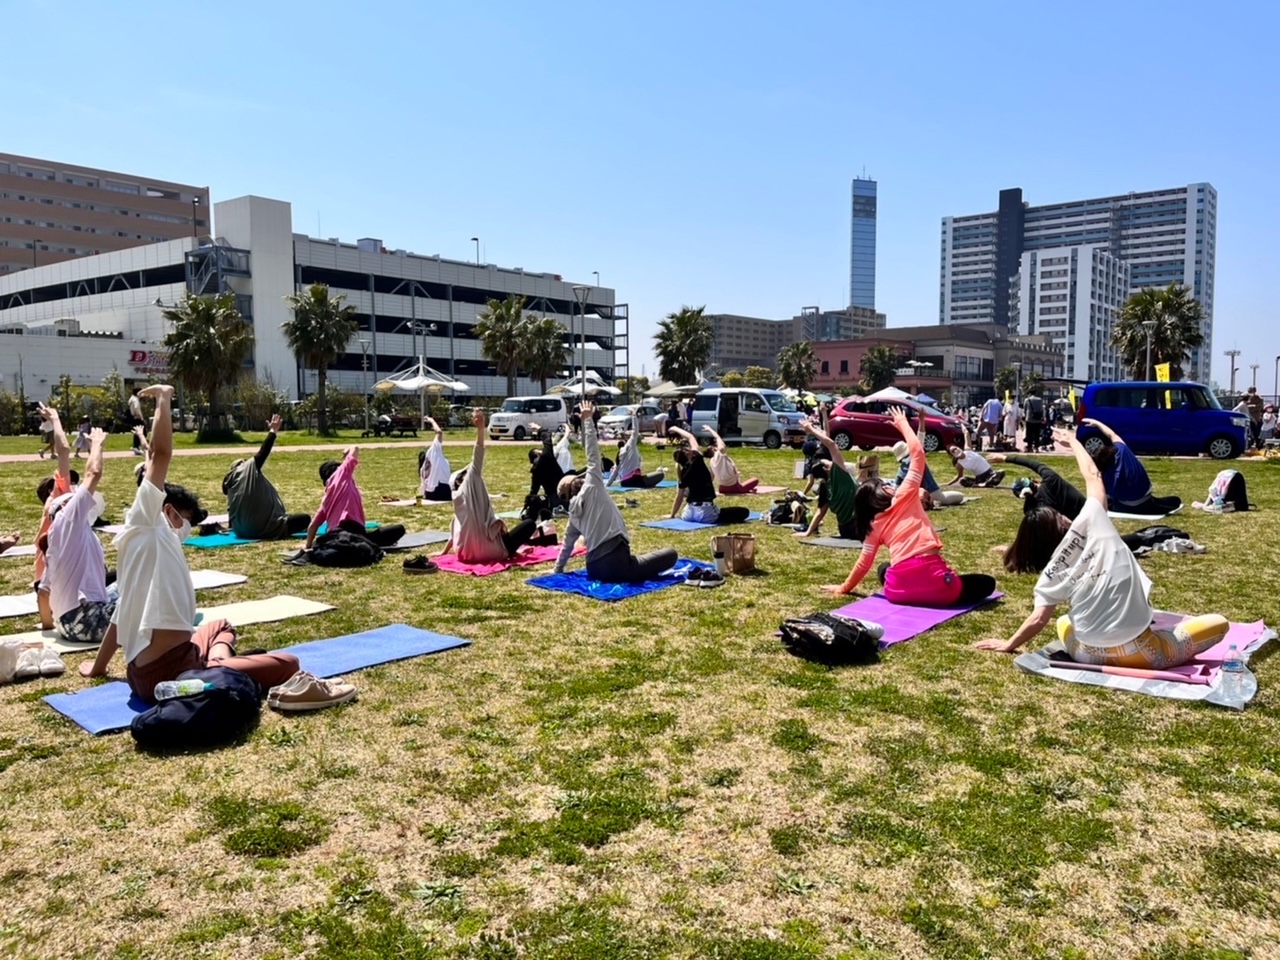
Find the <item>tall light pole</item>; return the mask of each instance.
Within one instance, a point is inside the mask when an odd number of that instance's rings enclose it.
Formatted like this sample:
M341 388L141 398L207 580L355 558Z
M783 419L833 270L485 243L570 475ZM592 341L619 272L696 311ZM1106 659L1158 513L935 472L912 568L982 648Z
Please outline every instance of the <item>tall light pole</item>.
M1146 360L1144 370L1144 379L1149 380L1154 378L1153 371L1151 365L1151 353L1153 332L1157 325L1157 321L1153 320L1142 321L1141 325L1144 329L1146 334Z
M591 289L583 285L574 285L572 289L579 309L580 323L580 363L579 367L580 387L580 401L585 399L585 312L587 297Z
M192 200L192 237L198 239L197 220L197 213L201 200L199 196L194 196Z
M1241 353L1240 349L1232 349L1224 351L1224 355L1230 358L1231 366L1230 371L1229 392L1229 396L1234 396L1235 392L1235 383L1237 368L1236 360Z
M1252 373L1252 386L1256 391L1257 383L1257 374L1260 364L1256 363L1252 363L1250 366Z
M473 236L470 240L476 244L476 265L480 266L480 238L477 236Z
M1275 357L1275 380L1274 384L1275 398L1275 403L1280 404L1280 356Z
M361 338L359 341L362 351L362 385L364 396L364 429L366 436L370 428L369 415L368 367L368 351L370 344L369 339Z
M593 275L595 278L595 286L598 288L600 285L600 276L599 271L592 271Z

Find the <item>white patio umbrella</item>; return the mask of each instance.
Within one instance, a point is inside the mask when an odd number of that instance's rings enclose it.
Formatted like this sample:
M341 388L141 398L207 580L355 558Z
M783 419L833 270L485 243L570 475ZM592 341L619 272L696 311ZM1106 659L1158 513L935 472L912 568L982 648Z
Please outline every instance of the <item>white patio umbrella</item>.
M374 389L383 392L402 390L406 392L418 392L420 396L420 416L425 420L425 393L430 392L440 392L446 389L456 392L470 392L470 386L461 381L456 380L426 365L420 356L415 364L403 371L398 372L375 383Z
M561 383L549 388L547 393L560 394L584 394L588 395L603 394L610 396L620 396L623 391L605 383L602 377L596 371L587 371L584 377L576 375Z

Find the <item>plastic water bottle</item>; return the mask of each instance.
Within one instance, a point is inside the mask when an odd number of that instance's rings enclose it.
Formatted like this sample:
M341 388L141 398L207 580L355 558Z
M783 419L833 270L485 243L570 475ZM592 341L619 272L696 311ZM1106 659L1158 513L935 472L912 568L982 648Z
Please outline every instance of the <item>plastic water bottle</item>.
M1231 644L1222 664L1222 669L1224 674L1223 683L1224 690L1230 694L1238 694L1242 689L1245 666L1237 645Z
M154 696L157 701L161 701L178 697L192 696L214 688L212 683L196 679L163 681L155 686Z

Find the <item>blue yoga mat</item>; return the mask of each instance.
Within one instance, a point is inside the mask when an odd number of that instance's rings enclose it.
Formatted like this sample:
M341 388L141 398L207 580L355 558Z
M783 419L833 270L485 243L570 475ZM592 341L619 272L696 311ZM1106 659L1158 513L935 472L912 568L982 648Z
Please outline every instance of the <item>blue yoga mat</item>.
M526 584L552 591L575 594L603 601L616 601L657 591L682 583L690 570L695 568L712 569L713 565L705 562L685 559L677 561L676 565L657 579L637 584L624 584L604 583L590 578L584 570L567 573L546 575L529 579Z
M618 485L612 485L607 488L610 493L624 494L628 493L641 492L650 489L669 489L678 486L677 481L671 480L663 480L655 487L629 487Z
M264 542L259 540L239 538L232 530L227 532L204 536L193 536L184 541L184 545L197 548L208 549ZM317 529L317 536L327 533L327 522ZM368 522L365 528L371 530L379 528L378 522ZM301 532L291 536L296 539L305 538L306 532Z
M684 532L715 530L732 524L708 524L691 522L680 518L668 518L663 520L642 522L640 526ZM762 513L752 511L746 522L758 520L762 517Z
M442 651L468 645L471 641L439 634L402 624L396 624L347 636L302 643L275 651L294 654L299 658L302 669L322 677L336 676L379 664ZM95 735L127 728L137 714L148 709L148 705L132 695L127 683L114 681L73 693L52 694L43 698L51 707Z

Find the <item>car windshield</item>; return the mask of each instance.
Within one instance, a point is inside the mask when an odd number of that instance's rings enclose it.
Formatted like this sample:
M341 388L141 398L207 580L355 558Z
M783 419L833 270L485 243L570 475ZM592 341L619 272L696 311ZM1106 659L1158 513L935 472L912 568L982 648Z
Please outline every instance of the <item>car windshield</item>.
M765 394L764 397L772 410L776 412L785 413L793 413L798 412L797 408L791 400L780 394Z
M612 408L609 412L609 417L618 417L625 418L631 416L634 408L626 405L620 405Z
M519 399L506 399L501 408L501 412L506 413L524 413L529 412L529 406L527 402Z

